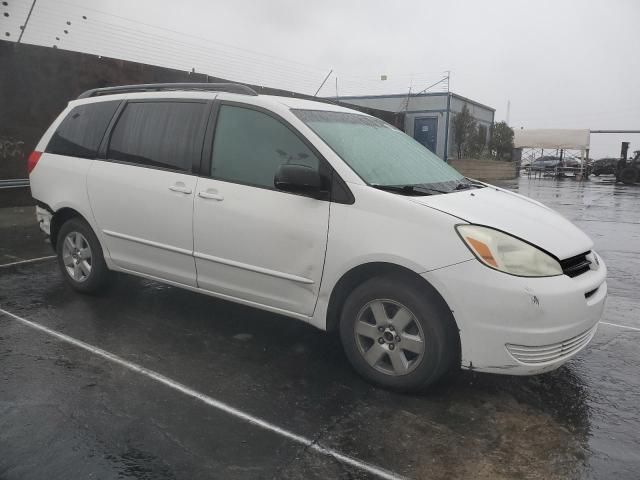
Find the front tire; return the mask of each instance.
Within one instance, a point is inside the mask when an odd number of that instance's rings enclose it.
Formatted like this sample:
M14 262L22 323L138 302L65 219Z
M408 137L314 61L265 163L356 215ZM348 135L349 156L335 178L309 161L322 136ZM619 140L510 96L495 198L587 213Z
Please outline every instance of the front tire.
M104 260L101 246L95 234L87 222L82 219L76 217L70 219L63 224L59 230L56 245L58 262L65 280L76 290L83 293L95 293L102 289L109 279L111 274Z
M340 334L345 352L355 370L372 383L387 388L403 391L416 391L425 389L459 364L459 337L452 314L436 291L402 275L387 275L373 278L353 290L345 302L340 319Z

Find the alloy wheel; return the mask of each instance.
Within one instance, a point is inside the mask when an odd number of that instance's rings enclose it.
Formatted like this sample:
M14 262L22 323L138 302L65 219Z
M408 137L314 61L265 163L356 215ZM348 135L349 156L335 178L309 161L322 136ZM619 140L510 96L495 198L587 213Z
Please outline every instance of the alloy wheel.
M84 282L90 275L92 267L92 254L90 246L86 238L79 232L72 231L68 233L64 239L62 247L62 258L66 271L73 280L77 282Z
M375 369L387 375L396 376L406 375L415 369L419 364L424 356L425 348L425 339L423 329L414 314L405 306L395 301L387 299L377 299L367 303L360 311L354 325L354 333L358 349L366 362Z

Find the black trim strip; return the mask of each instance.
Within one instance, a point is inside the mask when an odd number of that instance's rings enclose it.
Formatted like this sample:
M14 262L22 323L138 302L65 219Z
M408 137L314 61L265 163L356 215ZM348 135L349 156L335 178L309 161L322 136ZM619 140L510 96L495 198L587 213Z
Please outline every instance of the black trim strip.
M220 101L214 99L212 106L206 131L204 141L203 150L198 171L198 175L205 178L210 178L211 162L213 151L213 143L215 136L215 132L217 124L217 120L220 107Z
M590 298L592 296L598 291L599 287L598 287L594 289L585 293L584 295L586 299Z
M209 147L207 140L207 135L209 131L212 127L212 123L215 122L215 117L212 116L213 110L214 101L209 99L206 103L208 107L208 112L206 112L206 118L205 122L204 129L201 129L202 141L201 151L199 156L194 157L191 169L192 173L198 176L200 176L202 170L201 169L203 159L207 154Z
M50 213L53 214L55 213L49 205L43 202L36 199L36 205L46 210Z
M106 156L109 142L111 137L111 134L126 105L126 101L122 100L116 109L112 118L108 125L98 149L96 159L106 160Z

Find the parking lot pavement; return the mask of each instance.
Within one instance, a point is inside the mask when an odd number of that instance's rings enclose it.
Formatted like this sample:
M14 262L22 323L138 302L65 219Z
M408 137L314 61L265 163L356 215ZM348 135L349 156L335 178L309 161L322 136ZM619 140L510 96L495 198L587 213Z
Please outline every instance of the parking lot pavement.
M637 371L640 366L640 188L616 186L606 179L584 182L524 179L504 185L556 208L591 235L608 266L610 294L604 321L591 345L560 370L536 377L509 377L464 372L420 395L401 395L378 389L363 382L349 367L337 339L300 322L141 279L121 276L112 288L100 296L81 296L69 290L52 259L0 267L0 330L0 478L194 478L489 478L606 478L635 479L640 468L640 378ZM34 237L35 222L30 211L0 210L0 264L50 255L50 247ZM9 215L16 226L7 229Z
M0 264L4 264L23 261L53 255L51 247L48 243L43 242L43 236L35 219L34 207L10 207L8 208L0 208Z

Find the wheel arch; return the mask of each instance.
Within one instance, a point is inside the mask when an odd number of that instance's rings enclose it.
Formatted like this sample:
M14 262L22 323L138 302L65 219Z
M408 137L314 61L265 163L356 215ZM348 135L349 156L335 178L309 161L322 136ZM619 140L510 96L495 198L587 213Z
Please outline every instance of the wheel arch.
M54 212L50 225L50 241L54 251L57 251L57 239L59 230L65 222L72 218L79 218L83 220L92 228L91 223L78 211L70 207L62 207Z
M344 273L334 286L329 297L326 318L326 330L330 332L334 331L338 328L341 310L347 297L357 286L370 279L379 276L395 274L400 276L408 282L420 289L430 292L432 296L442 307L451 313L450 317L454 324L456 331L459 331L457 323L450 307L436 288L423 277L414 271L408 268L397 264L386 262L369 262L354 267Z

